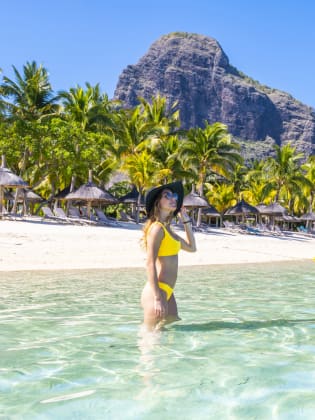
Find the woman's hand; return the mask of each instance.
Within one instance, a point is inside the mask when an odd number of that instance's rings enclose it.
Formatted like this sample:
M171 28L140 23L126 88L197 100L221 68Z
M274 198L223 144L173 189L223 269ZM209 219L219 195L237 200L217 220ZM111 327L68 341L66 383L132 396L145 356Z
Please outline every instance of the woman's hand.
M196 252L196 246L192 225L192 221L187 213L185 207L182 207L179 213L179 216L184 227L186 235L186 239L185 240L177 236L180 241L181 241L181 249L182 249L189 252Z
M182 205L180 212L178 214L180 218L182 223L189 221L190 221L190 218L185 207L183 206Z
M157 319L161 319L165 318L166 314L166 305L164 301L160 298L155 298L154 304L155 312Z

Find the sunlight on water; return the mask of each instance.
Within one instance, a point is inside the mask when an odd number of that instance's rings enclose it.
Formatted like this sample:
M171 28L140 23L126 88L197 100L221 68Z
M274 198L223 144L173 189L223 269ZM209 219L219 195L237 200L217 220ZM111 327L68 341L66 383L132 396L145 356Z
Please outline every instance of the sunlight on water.
M193 419L313 419L315 415L315 264L309 261L291 264L277 264L181 268L176 291L176 296L182 321L169 327L164 332L144 333L141 328L142 311L139 305L140 292L145 279L144 270L113 270L101 271L0 273L0 302L0 419Z

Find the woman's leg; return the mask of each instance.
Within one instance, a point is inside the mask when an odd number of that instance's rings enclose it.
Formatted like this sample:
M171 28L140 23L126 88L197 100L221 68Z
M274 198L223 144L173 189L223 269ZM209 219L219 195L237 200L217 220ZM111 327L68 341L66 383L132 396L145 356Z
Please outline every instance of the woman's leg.
M166 319L167 323L169 323L181 320L182 319L178 316L178 312L176 300L173 292L168 302L168 314Z
M164 320L157 318L155 311L154 300L154 296L152 292L151 288L146 285L143 290L141 298L141 304L143 308L144 312L144 325L150 330L154 329L159 325L162 323L164 324Z

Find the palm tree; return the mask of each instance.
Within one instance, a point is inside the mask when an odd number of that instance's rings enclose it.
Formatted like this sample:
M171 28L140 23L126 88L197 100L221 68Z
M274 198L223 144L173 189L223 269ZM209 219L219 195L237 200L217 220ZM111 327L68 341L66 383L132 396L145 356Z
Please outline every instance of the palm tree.
M40 66L34 61L30 63L28 62L23 67L23 74L20 74L18 70L12 65L15 76L15 81L3 76L3 82L0 87L0 93L2 97L10 99L8 101L2 100L2 106L6 107L9 117L20 120L31 121L39 120L47 116L55 115L59 108L56 102L49 79L47 70L42 66Z
M152 157L156 163L157 175L157 181L160 183L165 183L170 182L175 179L185 178L189 178L191 174L190 172L184 170L182 163L178 156L179 148L180 141L177 135L173 135L169 136L153 137L147 150L152 156Z
M312 213L314 206L315 208L315 155L310 155L306 163L302 166L302 168L305 172L305 176L310 182L309 187L308 185L305 189L305 193L308 194L308 198L309 206L308 211Z
M178 103L177 101L172 104L168 109L167 102L166 98L159 95L155 97L153 96L150 103L140 96L139 100L143 108L144 118L145 116L146 121L162 128L162 132L167 135L173 134L174 130L180 126L179 114L179 110L176 110Z
M311 182L306 178L301 169L301 161L304 157L303 153L297 153L295 148L290 143L281 147L277 145L274 146L276 153L275 157L272 157L267 160L264 166L264 170L268 179L263 191L267 195L274 191L275 191L275 201L279 201L281 196L287 203L289 208L293 211L293 197L303 195L303 187L311 186Z
M234 168L237 163L242 163L242 159L239 153L235 151L239 149L238 145L232 142L228 133L227 126L221 123L217 122L211 125L206 122L205 129L193 128L188 131L187 138L182 141L179 153L183 161L184 167L195 168L198 174L198 190L201 196L203 193L204 183L208 174L213 172L219 175L227 176Z
M232 184L222 183L218 183L214 184L206 183L205 185L207 189L206 197L210 203L214 205L216 209L221 213L220 222L221 227L222 225L223 215L228 208L236 204L237 200L235 199L235 195L234 188Z
M160 134L161 130L154 122L147 120L143 111L139 105L130 110L121 110L117 115L116 126L114 131L116 140L119 142L119 147L115 147L123 157L147 149L153 136L156 136Z
M232 184L234 188L234 191L238 201L240 201L242 197L243 193L247 188L247 185L246 176L248 172L248 168L246 166L237 163L234 168L233 173L232 171L229 175L229 180Z
M99 132L105 126L113 126L111 115L113 111L114 103L109 100L107 94L101 94L99 83L92 87L89 83L86 83L86 90L79 86L72 88L68 91L60 91L58 94L58 98L62 100L62 102L66 116L72 120L78 122L84 130L86 129L90 130L94 127L97 127Z
M136 220L138 224L139 221L139 215L141 200L143 194L145 189L146 189L154 184L154 176L156 169L155 163L152 158L146 150L144 151L128 155L124 161L122 166L122 170L128 174L130 181L137 189L139 193L138 198Z
M264 169L265 161L254 161L245 176L245 187L243 190L243 198L254 205L257 205L264 202L266 200L270 202L275 194L271 190L267 196L266 193L265 186L267 181L266 176Z
M147 139L141 145L141 149L146 149L157 163L157 182L167 182L184 176L184 172L180 161L178 158L179 139L176 130L180 126L179 111L176 110L178 103L174 102L169 108L167 105L167 99L159 95L151 98L151 103L140 97L139 100L143 118L150 126L152 130Z
M196 172L198 179L198 190L200 195L203 195L204 186L207 176L212 172L219 175L227 176L234 168L237 163L242 163L242 159L239 153L235 152L240 148L237 144L231 142L230 136L228 133L227 126L221 123L217 122L211 125L205 122L205 129L193 128L188 131L187 138L182 141L179 153L185 169ZM199 211L197 225L199 225L201 220L201 211Z

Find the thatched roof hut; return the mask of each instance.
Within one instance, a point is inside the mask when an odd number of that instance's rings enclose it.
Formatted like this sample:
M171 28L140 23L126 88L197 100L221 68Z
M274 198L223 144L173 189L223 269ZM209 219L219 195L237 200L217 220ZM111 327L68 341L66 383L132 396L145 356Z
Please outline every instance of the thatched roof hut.
M300 216L300 220L307 221L315 221L315 213L313 212L309 212L307 213L303 214L305 215Z
M190 208L205 208L209 207L209 204L205 198L200 196L196 193L195 192L191 192L184 197L183 204L184 206Z
M101 203L106 204L114 204L118 203L118 200L108 192L100 188L92 182L92 171L89 171L89 181L81 186L76 190L66 195L64 199L72 201L83 201L87 203L88 207L88 216L90 216L90 212L91 206L97 204Z
M134 185L132 189L132 190L123 196L119 198L119 202L126 204L136 204L138 201L139 193L136 187Z
M22 178L15 174L8 168L6 166L6 162L5 157L6 156L2 155L2 163L0 169L0 214L2 214L3 210L3 197L4 189L5 187L10 188L19 188L26 187L29 185Z
M260 213L266 215L280 216L285 214L287 213L287 209L283 207L283 206L276 202L275 202L268 205L261 205L257 206L259 210Z
M252 214L256 215L259 212L257 208L251 205L244 200L243 199L240 201L234 206L228 209L225 213L225 215L236 215L234 216L241 215L247 215Z

